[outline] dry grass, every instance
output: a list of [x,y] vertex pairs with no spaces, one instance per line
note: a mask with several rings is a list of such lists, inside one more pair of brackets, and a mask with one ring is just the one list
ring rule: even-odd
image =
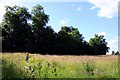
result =
[[44,55],[34,54],[30,54],[31,57],[38,58],[42,58],[47,60],[60,61],[71,61],[69,62],[73,61],[71,62],[77,62],[83,60],[92,59],[96,61],[101,61],[99,62],[104,61],[110,61],[108,60],[113,61],[118,61],[118,56],[114,55],[109,55],[95,56],[69,56],[71,55],[65,56],[51,55]]
[[[62,62],[60,61],[65,62],[69,62],[67,61],[72,62],[78,62],[91,59],[97,62],[101,62],[102,60],[102,62],[107,61],[114,61],[112,62],[116,61],[114,62],[118,61],[118,56],[116,55],[105,55],[91,56],[86,56],[88,55],[84,56],[77,56],[73,55],[75,56],[71,55],[48,55],[34,54],[30,54],[30,57],[33,58],[39,58],[51,61],[55,61]],[[15,56],[20,56],[22,54],[24,56],[26,56],[25,53],[19,53],[15,54],[17,53],[11,53]],[[8,54],[7,52],[6,54]]]
[[[94,60],[94,61],[99,63],[100,62],[107,62],[105,61],[109,62],[107,61],[113,62],[117,62],[118,60],[118,56],[116,55],[106,55],[92,56],[86,56],[88,55],[84,56],[80,56],[66,55],[48,55],[34,54],[30,54],[31,59],[32,58],[39,59],[40,58],[48,61],[61,62],[70,62],[71,63],[85,61],[91,59],[89,60]],[[22,54],[24,56],[26,55],[23,53],[16,53],[18,54],[13,54],[14,56],[18,56]]]

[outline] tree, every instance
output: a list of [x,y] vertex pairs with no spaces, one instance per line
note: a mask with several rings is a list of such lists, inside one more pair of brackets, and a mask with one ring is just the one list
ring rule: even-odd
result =
[[60,31],[58,33],[59,42],[60,44],[58,45],[61,45],[61,49],[60,47],[61,51],[64,51],[61,53],[71,54],[75,55],[79,55],[83,53],[83,39],[82,34],[80,34],[77,28],[74,28],[71,26],[72,27],[62,26]]
[[114,53],[116,52],[112,51],[112,55],[116,54]]
[[93,50],[95,55],[105,55],[106,53],[107,51],[108,53],[109,47],[107,47],[107,42],[105,40],[103,34],[102,36],[100,35],[101,36],[95,35],[95,37],[90,39],[89,41],[89,45],[92,47],[92,51]]
[[36,6],[34,6],[32,10],[32,27],[33,35],[32,44],[34,45],[34,49],[32,49],[36,52],[40,52],[38,53],[42,52],[43,52],[43,53],[47,51],[46,49],[45,40],[45,31],[46,31],[45,27],[49,20],[49,16],[43,12],[45,11],[44,10],[42,6],[38,5]]
[[69,27],[65,26],[62,26],[61,30],[59,31],[64,31],[65,32],[69,35],[73,37],[75,39],[81,41],[83,41],[84,37],[82,37],[82,33],[81,35],[79,31],[77,28],[73,28],[73,26],[67,26]]
[[83,53],[81,54],[86,55],[94,55],[94,50],[93,52],[92,48],[87,41],[84,41],[83,44]]
[[49,20],[49,16],[48,15],[44,13],[44,8],[40,5],[36,5],[38,6],[34,6],[32,10],[32,20],[33,28],[36,29],[34,28],[38,29],[42,29],[45,25],[46,27],[46,22],[47,24]]
[[2,35],[3,39],[2,37],[3,43],[3,51],[20,51],[25,50],[27,49],[27,45],[29,38],[29,34],[31,31],[31,29],[27,22],[27,21],[31,19],[31,16],[27,10],[27,8],[23,7],[16,6],[10,7],[11,6],[6,6],[6,12],[4,16],[4,18],[1,25],[2,29]]
[[56,34],[53,29],[52,30],[51,26],[46,26],[44,32],[44,37],[43,35],[44,43],[45,47],[44,45],[45,49],[45,52],[51,54],[55,54],[54,48],[55,50],[54,46],[56,41],[56,36],[57,32]]
[[119,55],[119,51],[118,50],[115,54],[115,55]]

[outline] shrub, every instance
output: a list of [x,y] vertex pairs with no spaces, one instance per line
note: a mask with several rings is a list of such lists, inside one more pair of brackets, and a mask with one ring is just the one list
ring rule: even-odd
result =
[[90,76],[95,74],[95,62],[92,60],[85,60],[87,61],[83,61],[83,66],[85,70],[89,76],[90,78]]

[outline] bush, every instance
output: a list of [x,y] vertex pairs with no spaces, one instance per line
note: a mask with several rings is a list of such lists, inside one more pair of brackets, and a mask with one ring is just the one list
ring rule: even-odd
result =
[[92,60],[86,60],[88,61],[83,61],[83,65],[85,70],[89,76],[90,78],[90,76],[95,74],[95,62]]

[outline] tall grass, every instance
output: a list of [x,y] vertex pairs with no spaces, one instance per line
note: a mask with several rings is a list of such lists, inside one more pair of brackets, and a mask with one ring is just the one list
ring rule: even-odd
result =
[[[31,54],[28,62],[25,61],[25,57],[24,53],[19,53],[21,54],[2,54],[2,58],[3,78],[118,78],[118,65],[117,58],[113,56],[113,60],[109,61],[105,60],[107,61],[100,60],[101,58],[103,59],[107,57],[107,56],[103,58],[103,56],[99,57],[100,58],[95,57],[80,59],[78,58],[83,58],[84,56],[83,57],[75,56],[69,56],[65,57],[61,56],[49,56],[38,55],[34,54],[34,55]],[[24,68],[25,66],[29,68],[30,69],[25,70]],[[112,58],[111,55],[110,57]]]

